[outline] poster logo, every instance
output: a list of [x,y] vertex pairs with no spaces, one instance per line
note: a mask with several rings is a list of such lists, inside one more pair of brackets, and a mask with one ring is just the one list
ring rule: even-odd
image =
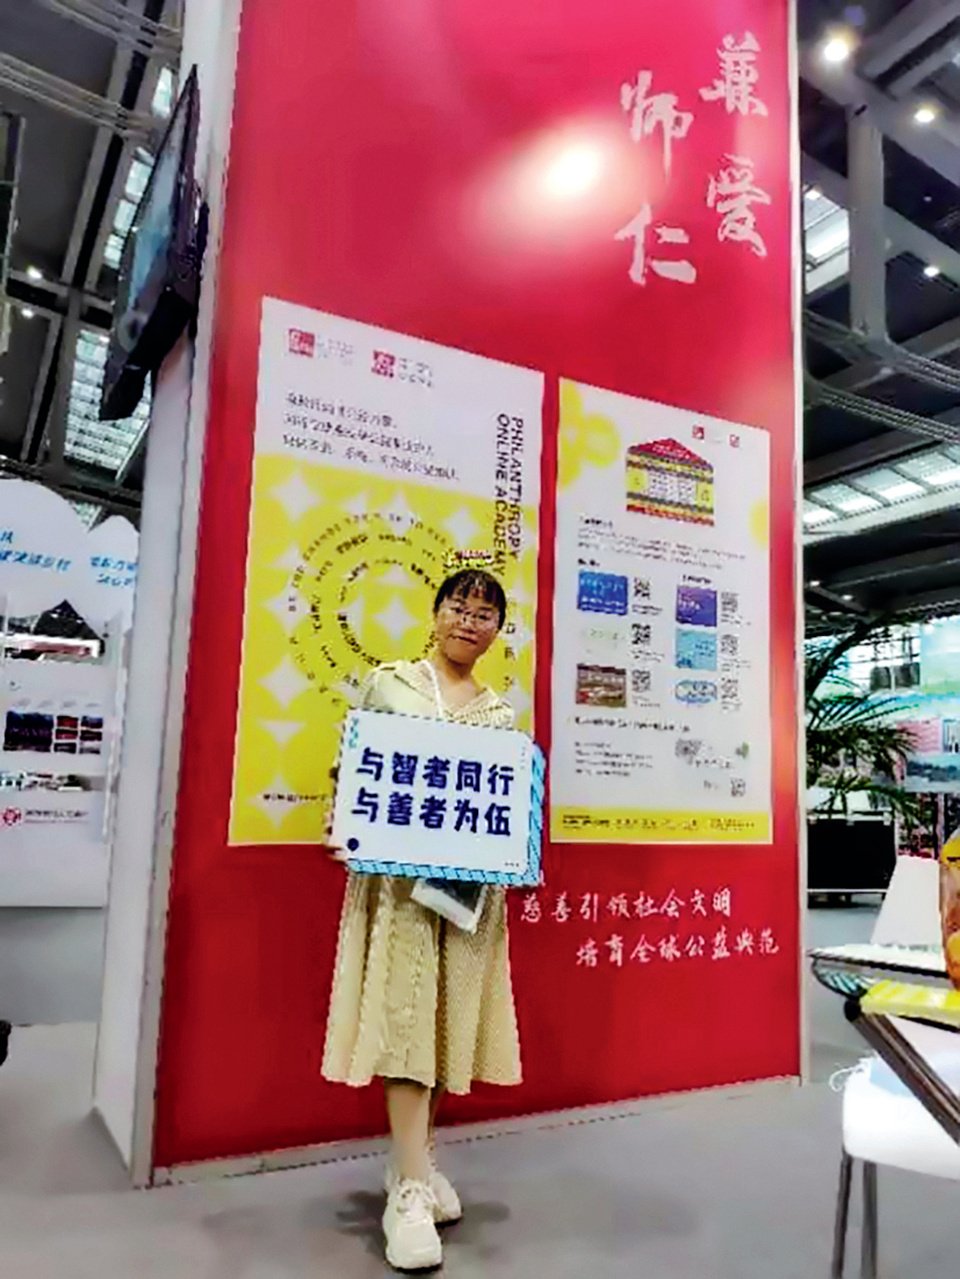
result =
[[11,806],[0,810],[0,824],[5,828],[11,828],[22,824],[23,820],[23,814],[22,810]]
[[288,331],[288,348],[290,353],[311,358],[315,355],[316,343],[316,335],[310,332],[290,327]]
[[385,351],[374,350],[372,360],[372,372],[376,375],[393,379],[396,375],[397,358],[393,355]]
[[423,361],[416,361],[381,350],[374,350],[372,356],[371,372],[375,375],[429,388],[433,386],[433,368]]

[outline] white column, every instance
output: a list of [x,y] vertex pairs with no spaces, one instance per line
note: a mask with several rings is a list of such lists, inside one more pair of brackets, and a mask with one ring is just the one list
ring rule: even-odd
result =
[[153,1110],[167,906],[178,782],[183,705],[193,600],[197,531],[224,184],[229,145],[241,0],[186,0],[182,72],[198,67],[201,101],[201,119],[196,176],[210,209],[210,226],[196,347],[185,336],[168,358],[158,379],[148,437],[137,592],[107,918],[104,982],[93,1101],[138,1185],[149,1184],[152,1171]]

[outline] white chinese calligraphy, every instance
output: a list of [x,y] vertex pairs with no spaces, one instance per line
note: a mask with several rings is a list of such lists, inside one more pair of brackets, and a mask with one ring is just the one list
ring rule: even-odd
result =
[[[663,896],[642,891],[634,898],[627,891],[608,895],[590,891],[573,894],[567,889],[551,895],[538,890],[524,894],[517,904],[521,923],[542,926],[561,925],[570,930],[577,966],[594,970],[608,968],[627,969],[635,965],[652,966],[684,966],[691,961],[719,962],[728,961],[766,962],[782,954],[772,927],[744,927],[736,918],[734,891],[728,886],[716,888],[691,888],[683,898],[672,888]],[[692,919],[715,919],[712,930],[705,924],[703,932],[688,931]],[[592,937],[576,936],[578,919],[591,926]],[[639,920],[649,921],[640,935],[632,931],[631,924]],[[596,931],[609,921],[609,931],[605,937]]]
[[730,240],[745,244],[759,257],[766,258],[768,252],[766,244],[757,227],[755,205],[767,206],[772,203],[770,195],[755,183],[753,160],[728,153],[718,173],[709,179],[706,204],[720,215],[721,220],[717,237],[721,241]]
[[[652,206],[645,204],[634,218],[616,233],[614,238],[618,241],[634,240],[634,248],[629,273],[630,280],[641,286],[646,284],[649,269],[662,278],[685,284],[694,284],[697,278],[697,270],[691,261],[677,257],[648,257],[647,246],[647,233],[653,223]],[[653,227],[658,247],[689,244],[689,234],[680,227],[658,224]]]
[[671,171],[673,142],[686,137],[694,121],[693,113],[679,110],[677,94],[663,93],[650,94],[654,75],[649,71],[639,71],[633,84],[624,83],[621,88],[621,105],[623,110],[630,115],[630,136],[635,143],[651,136],[659,127],[663,134],[663,163],[665,172],[668,177]]
[[540,923],[542,915],[541,903],[535,894],[531,893],[524,897],[522,911],[522,921],[528,923]]
[[748,31],[739,42],[733,34],[725,36],[717,53],[720,65],[720,75],[711,86],[699,90],[703,101],[723,103],[728,114],[768,116],[767,106],[754,92],[760,76],[756,63],[761,50],[758,42],[752,33]]

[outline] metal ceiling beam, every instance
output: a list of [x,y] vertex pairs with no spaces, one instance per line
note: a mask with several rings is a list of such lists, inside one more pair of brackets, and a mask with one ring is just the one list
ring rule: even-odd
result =
[[[960,349],[960,316],[949,320],[900,344],[910,352],[929,359],[940,360]],[[824,379],[826,384],[840,390],[859,391],[888,378],[892,370],[884,367],[878,359],[860,362]]]
[[824,581],[828,589],[841,591],[861,585],[883,582],[907,574],[930,569],[947,568],[960,563],[960,542],[949,545],[929,548],[858,565],[835,573],[825,572]]
[[850,619],[864,616],[866,611],[862,604],[854,600],[848,600],[821,585],[816,586],[808,585],[804,592],[806,602],[828,613],[839,613],[845,615]]
[[859,70],[866,76],[874,78],[884,74],[960,17],[960,0],[912,0],[877,33],[862,44],[857,61]]
[[887,91],[895,97],[901,98],[912,92],[943,67],[952,61],[960,52],[960,37],[953,37],[940,44],[934,46],[927,54],[898,72],[886,82]]
[[68,472],[65,454],[67,426],[77,342],[80,328],[80,309],[79,296],[74,294],[69,303],[68,312],[62,324],[58,365],[52,405],[46,438],[47,448],[46,469],[54,479],[65,479]]
[[[935,441],[925,441],[912,432],[895,430],[883,433],[861,442],[808,461],[804,466],[804,488],[842,477],[886,462],[891,463],[910,454],[937,446]],[[951,409],[930,418],[930,422],[957,428],[957,442],[960,442],[960,409]]]
[[804,462],[804,488],[816,485],[898,458],[922,448],[929,447],[914,434],[903,431],[889,431],[856,444]]
[[852,68],[825,64],[816,47],[811,44],[801,50],[800,59],[801,76],[812,86],[839,105],[856,111],[867,106],[875,123],[884,134],[909,153],[952,183],[956,183],[960,169],[960,136],[955,125],[944,117],[927,126],[920,126],[913,119],[913,103],[909,101],[896,101],[875,86],[858,76]]
[[50,309],[65,314],[70,300],[74,295],[78,295],[81,305],[88,313],[88,318],[95,327],[110,328],[114,306],[113,301],[94,292],[75,289],[62,281],[49,279],[35,280],[24,272],[11,270],[8,277],[8,292],[13,300],[32,305],[34,299],[43,299]]
[[119,105],[7,53],[0,52],[0,84],[23,96],[63,111],[75,117],[95,125],[108,127],[124,138],[147,139],[153,133],[154,122],[151,116],[131,112]]
[[850,246],[850,326],[868,338],[886,339],[888,335],[886,305],[886,277],[884,245],[885,219],[883,138],[866,111],[851,113],[848,123],[848,148],[850,179],[848,185],[849,240]]
[[[883,232],[896,252],[909,252],[924,262],[938,267],[944,275],[960,284],[960,253],[894,210],[883,206]],[[802,157],[802,177],[805,184],[816,186],[834,203],[849,210],[853,199],[853,189],[850,181],[805,153]],[[956,178],[960,179],[960,167]]]
[[61,316],[49,321],[36,380],[21,447],[21,461],[29,462],[39,424],[39,417],[43,402],[44,389],[47,385],[51,372],[63,321]]
[[175,58],[179,48],[180,34],[174,27],[152,20],[142,14],[142,7],[128,6],[116,0],[37,0],[45,7],[135,50],[148,54],[165,51]]
[[886,607],[889,612],[900,614],[908,614],[922,612],[930,613],[960,606],[960,583],[954,585],[940,588],[919,594],[904,596],[895,599]]

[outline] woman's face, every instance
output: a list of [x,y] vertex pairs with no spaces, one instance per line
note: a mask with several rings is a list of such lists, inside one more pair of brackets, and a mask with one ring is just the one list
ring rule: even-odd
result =
[[500,623],[497,607],[478,594],[472,593],[466,596],[458,595],[448,598],[442,603],[435,616],[435,635],[439,650],[450,662],[460,666],[471,666],[488,651],[499,633]]

